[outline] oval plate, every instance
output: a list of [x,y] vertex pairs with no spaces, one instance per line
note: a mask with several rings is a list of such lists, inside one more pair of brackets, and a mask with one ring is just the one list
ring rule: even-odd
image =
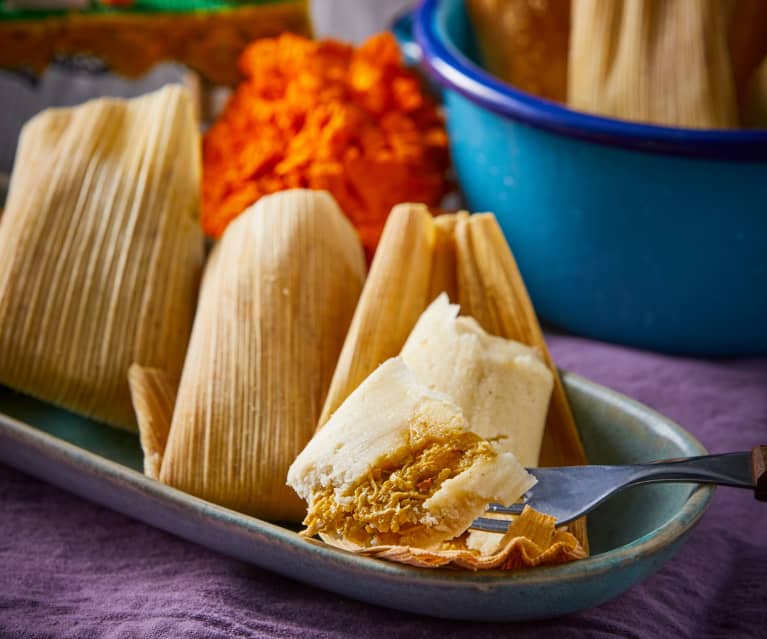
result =
[[[709,486],[674,484],[641,486],[621,492],[588,517],[592,557],[565,565],[510,572],[493,571],[478,573],[414,568],[356,555],[299,536],[294,530],[235,512],[189,495],[141,475],[142,458],[137,436],[103,426],[0,386],[0,461],[90,500],[227,555],[298,580],[369,603],[438,617],[484,621],[509,621],[552,617],[591,607],[615,597],[657,570],[677,549],[708,506],[714,489]],[[707,453],[701,444],[682,428],[643,405],[570,373],[562,375],[589,458],[593,463],[632,463]]]

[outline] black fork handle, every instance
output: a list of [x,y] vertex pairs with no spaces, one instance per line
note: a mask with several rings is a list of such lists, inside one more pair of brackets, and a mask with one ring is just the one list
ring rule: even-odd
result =
[[673,460],[666,460],[653,463],[637,465],[627,485],[634,485],[658,482],[700,482],[754,489],[755,497],[761,501],[767,501],[767,446],[755,446],[750,452],[730,453]]

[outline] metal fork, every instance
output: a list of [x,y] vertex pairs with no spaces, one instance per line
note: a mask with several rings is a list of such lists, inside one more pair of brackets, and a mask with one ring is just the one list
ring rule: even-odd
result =
[[[598,506],[611,496],[627,487],[646,483],[667,482],[707,483],[753,489],[758,500],[767,501],[767,446],[757,446],[751,451],[664,460],[652,463],[631,465],[555,467],[527,469],[539,482],[524,496],[524,501],[508,506],[491,504],[487,512],[518,515],[527,504],[538,511],[555,517],[558,525],[565,524],[586,514]],[[505,533],[510,520],[481,517],[472,522],[472,529]]]

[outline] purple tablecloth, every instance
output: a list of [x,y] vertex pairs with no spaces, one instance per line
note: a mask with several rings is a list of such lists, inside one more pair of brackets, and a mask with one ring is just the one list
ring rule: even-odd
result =
[[[593,610],[554,620],[522,624],[479,624],[437,620],[366,605],[292,581],[220,555],[84,501],[9,468],[0,465],[0,636],[5,637],[380,637],[529,637],[550,636],[569,637],[767,637],[767,504],[758,504],[748,491],[719,488],[712,505],[681,551],[658,573],[620,597]],[[650,405],[690,429],[712,453],[739,450],[767,441],[767,360],[705,361],[656,355],[558,335],[550,340],[557,363]]]

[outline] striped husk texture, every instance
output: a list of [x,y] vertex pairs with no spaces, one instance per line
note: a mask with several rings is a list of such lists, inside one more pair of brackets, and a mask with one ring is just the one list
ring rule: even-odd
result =
[[181,87],[172,86],[133,100],[99,99],[74,108],[47,110],[30,121],[22,131],[7,206],[0,224],[0,383],[112,425],[136,429],[127,376],[132,363],[163,369],[172,377],[180,374],[191,329],[203,258],[203,241],[199,225],[200,141],[189,98]]
[[728,45],[728,15],[731,3],[720,0],[573,0],[568,70],[568,104],[577,109],[625,119],[671,126],[709,128],[729,128],[737,126],[738,118],[735,84]]
[[295,190],[264,197],[231,224],[210,256],[204,276],[194,328],[184,368],[160,477],[161,481],[212,502],[266,519],[300,521],[306,513],[305,505],[286,484],[287,469],[312,436],[365,276],[365,261],[359,238],[330,195],[324,192]]
[[178,382],[170,379],[164,371],[160,369],[143,367],[135,364],[130,367],[128,376],[132,400],[138,424],[140,442],[144,457],[144,474],[151,478],[159,479],[161,465],[167,443],[176,397]]
[[373,262],[344,344],[319,421],[320,427],[363,380],[385,360],[398,355],[418,318],[429,303],[430,279],[432,268],[432,258],[437,237],[433,219],[427,207],[421,204],[400,204],[393,208],[388,218]]

